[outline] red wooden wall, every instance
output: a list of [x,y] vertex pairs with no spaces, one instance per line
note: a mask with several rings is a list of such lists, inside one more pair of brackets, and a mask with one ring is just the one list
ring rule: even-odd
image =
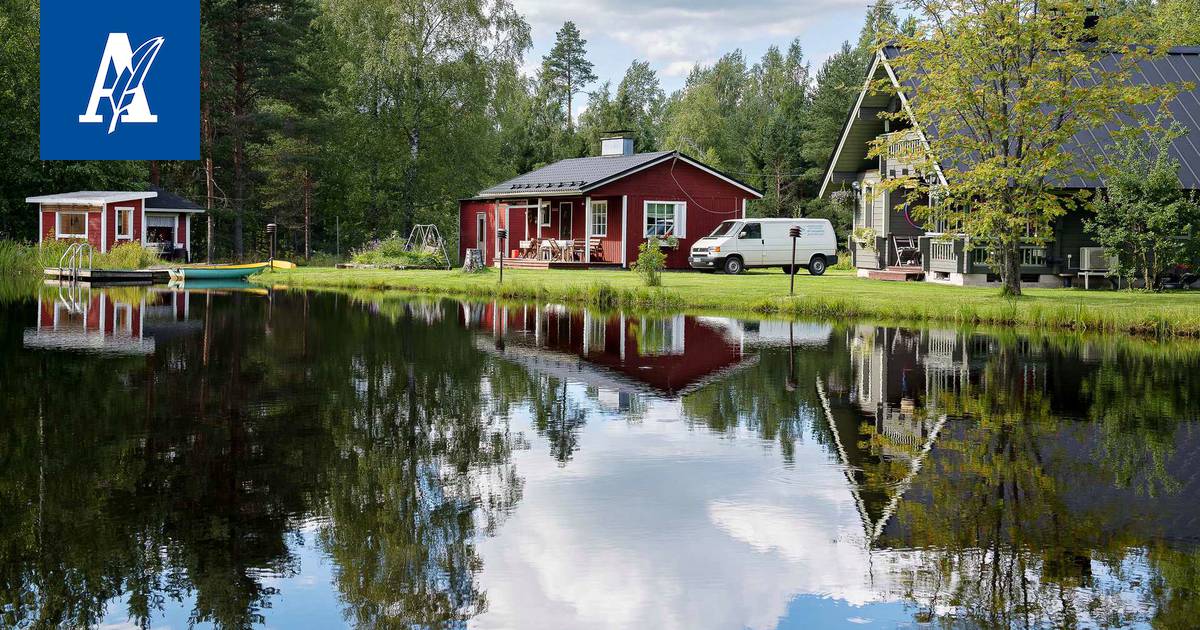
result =
[[[608,202],[608,234],[600,239],[604,262],[622,262],[622,198],[627,198],[627,232],[625,240],[626,260],[631,264],[637,259],[639,245],[644,241],[644,206],[647,201],[683,202],[687,204],[685,229],[678,248],[667,252],[667,267],[678,269],[688,269],[688,254],[694,241],[707,235],[722,221],[741,218],[745,201],[752,196],[740,187],[682,161],[662,163],[592,191],[592,201],[604,200]],[[486,264],[494,264],[495,258],[496,201],[465,200],[460,203],[460,257],[467,249],[476,247],[476,214],[482,211],[487,217]],[[542,199],[553,204],[549,225],[542,227],[542,238],[559,238],[560,203],[571,202],[573,215],[571,239],[584,239],[586,234],[584,197],[555,197]],[[520,241],[538,234],[535,213],[519,209],[508,210],[510,235],[507,250],[516,249]],[[505,204],[524,205],[527,201],[505,200],[500,207],[502,224]]]

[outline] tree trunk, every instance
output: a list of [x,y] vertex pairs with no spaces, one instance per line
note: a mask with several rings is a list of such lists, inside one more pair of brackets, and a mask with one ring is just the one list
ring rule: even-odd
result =
[[201,93],[204,98],[204,104],[201,115],[201,132],[204,149],[204,164],[206,191],[206,263],[212,264],[214,246],[213,241],[213,217],[212,213],[214,192],[213,167],[213,125],[211,115],[211,94],[207,93],[211,86],[208,66],[203,64],[201,76]]
[[233,246],[234,256],[240,260],[244,254],[244,206],[247,184],[246,177],[244,124],[247,111],[248,90],[245,57],[245,43],[243,31],[244,3],[239,1],[234,22],[234,68],[232,120],[233,124],[232,141],[234,208],[234,223]]
[[415,219],[414,197],[416,180],[418,170],[417,161],[420,152],[421,130],[415,125],[409,129],[409,162],[406,167],[405,171],[401,210],[401,218],[400,233],[404,234],[411,229]]
[[303,178],[303,199],[304,221],[304,257],[307,261],[311,255],[310,235],[311,231],[311,197],[312,183],[309,171],[305,168]]
[[1020,266],[1020,241],[1016,239],[1002,239],[999,255],[1002,286],[1001,295],[1022,296]]

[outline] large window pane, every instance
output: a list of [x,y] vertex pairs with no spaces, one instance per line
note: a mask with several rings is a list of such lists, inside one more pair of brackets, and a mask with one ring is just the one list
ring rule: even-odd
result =
[[87,234],[86,229],[87,217],[86,213],[81,213],[73,212],[67,213],[58,213],[58,235],[64,237],[72,237],[85,238]]
[[663,237],[674,234],[676,230],[676,212],[678,204],[674,203],[649,203],[646,207],[646,214],[645,237],[654,236]]

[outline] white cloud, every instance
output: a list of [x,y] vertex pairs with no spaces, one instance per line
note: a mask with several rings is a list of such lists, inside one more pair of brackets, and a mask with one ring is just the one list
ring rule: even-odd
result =
[[[594,51],[602,55],[621,55],[620,66],[635,58],[646,59],[667,76],[682,76],[695,63],[716,58],[727,51],[764,42],[786,42],[795,37],[827,37],[828,33],[813,32],[816,25],[838,14],[861,14],[863,6],[860,0],[815,0],[801,4],[788,0],[756,0],[734,3],[723,0],[649,0],[642,2],[623,0],[516,0],[515,4],[534,28],[536,52],[548,48],[556,30],[567,20],[575,21]],[[836,34],[841,38],[854,37],[859,24],[852,22],[842,27],[846,32]]]
[[483,565],[479,586],[488,594],[489,610],[471,622],[476,628],[634,628],[679,629],[775,627],[796,595],[809,594],[854,606],[891,599],[887,575],[870,575],[863,528],[844,475],[818,444],[802,444],[792,465],[785,466],[779,453],[745,432],[734,439],[721,439],[703,429],[685,430],[676,422],[682,414],[678,402],[652,401],[642,422],[634,424],[591,416],[574,461],[561,469],[546,454],[541,438],[514,460],[526,484],[521,504],[495,537],[480,543]]

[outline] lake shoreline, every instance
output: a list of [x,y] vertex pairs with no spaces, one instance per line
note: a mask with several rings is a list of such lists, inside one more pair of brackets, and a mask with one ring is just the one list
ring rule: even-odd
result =
[[371,289],[399,291],[417,295],[550,301],[600,308],[627,308],[648,311],[678,311],[736,313],[831,319],[858,318],[897,323],[938,323],[1169,337],[1200,337],[1200,292],[1147,293],[1126,291],[1086,291],[1075,289],[1028,289],[1025,296],[1015,300],[1000,297],[995,289],[877,281],[859,278],[848,272],[832,271],[823,277],[797,275],[795,297],[788,296],[788,276],[775,270],[760,270],[735,277],[696,273],[664,273],[662,288],[645,288],[639,275],[626,271],[505,270],[505,284],[498,284],[498,272],[493,269],[477,274],[436,270],[355,270],[303,267],[293,270],[277,270],[257,276],[257,283],[299,289]]

